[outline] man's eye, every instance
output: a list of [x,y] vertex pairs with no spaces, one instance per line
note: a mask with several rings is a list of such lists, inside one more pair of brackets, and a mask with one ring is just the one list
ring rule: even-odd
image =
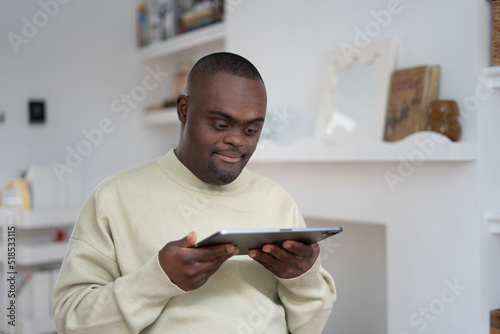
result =
[[248,135],[252,135],[258,132],[258,130],[249,128],[247,128],[246,130],[245,128],[245,133]]
[[214,122],[214,126],[218,129],[225,129],[229,126],[227,124],[220,122]]

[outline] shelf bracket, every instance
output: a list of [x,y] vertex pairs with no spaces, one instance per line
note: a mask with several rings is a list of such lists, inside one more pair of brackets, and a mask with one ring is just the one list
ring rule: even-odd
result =
[[490,232],[494,234],[500,234],[500,211],[493,211],[489,212],[485,212],[485,218],[488,223],[490,228]]

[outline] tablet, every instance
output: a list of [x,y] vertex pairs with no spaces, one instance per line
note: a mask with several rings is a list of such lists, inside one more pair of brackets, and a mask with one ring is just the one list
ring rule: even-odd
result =
[[281,229],[254,229],[232,230],[222,230],[195,244],[193,247],[197,248],[223,244],[233,244],[237,246],[239,250],[238,255],[247,255],[250,249],[259,249],[266,244],[276,244],[281,245],[282,241],[293,240],[308,244],[312,244],[320,241],[337,234],[342,231],[342,227],[319,227],[317,228],[303,228]]

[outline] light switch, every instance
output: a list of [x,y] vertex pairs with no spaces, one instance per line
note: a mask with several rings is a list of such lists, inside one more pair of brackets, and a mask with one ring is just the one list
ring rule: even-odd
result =
[[30,100],[29,103],[29,123],[32,124],[44,124],[45,122],[45,101],[41,100]]

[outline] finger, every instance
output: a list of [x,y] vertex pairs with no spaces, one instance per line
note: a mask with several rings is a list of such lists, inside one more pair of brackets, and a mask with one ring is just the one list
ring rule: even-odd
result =
[[[311,268],[317,258],[317,254],[310,257],[300,257],[278,246],[269,244],[264,246],[262,250],[252,250],[248,255],[279,277],[284,278],[290,278],[299,276]],[[307,245],[303,245],[313,248],[311,249],[319,248],[319,246]]]
[[270,255],[272,257],[268,259],[271,260],[274,258],[278,259],[283,262],[290,263],[294,263],[297,256],[291,252],[279,246],[271,244],[268,244],[263,246],[262,251],[266,254]]
[[188,248],[192,246],[196,243],[197,236],[195,232],[193,231],[188,234],[188,235],[181,239],[176,241],[173,241],[172,243],[177,246],[181,248]]
[[195,232],[193,231],[189,233],[187,237],[186,235],[186,245],[185,243],[184,247],[190,247],[196,244],[197,236]]
[[269,269],[268,265],[269,266],[273,266],[272,265],[277,263],[278,262],[276,258],[272,255],[262,250],[254,249],[249,252],[248,255],[255,260]]
[[193,279],[200,280],[205,280],[209,277],[213,275],[222,265],[222,264],[233,255],[229,255],[225,257],[221,256],[214,260],[209,262],[193,262],[187,270],[187,275]]
[[[284,253],[280,255],[284,258],[289,257],[296,257],[292,254],[291,254],[283,249],[278,249],[278,246],[274,246],[269,247],[265,245],[262,250],[254,250],[253,254],[249,254],[253,259],[269,268],[270,267],[281,270],[288,266],[291,261],[290,258],[284,261],[279,257],[275,254]],[[275,247],[276,249],[270,249]]]
[[[199,262],[211,262],[219,259],[223,261],[227,260],[230,257],[237,254],[239,251],[237,247],[231,244],[223,244],[225,245],[220,245],[198,248],[191,248],[192,252],[192,260]],[[227,257],[226,259],[223,257]]]
[[272,255],[261,250],[252,250],[249,254],[249,256],[259,263],[274,274],[280,277],[284,278],[288,275],[290,275],[289,271],[291,267],[289,264],[285,263]]
[[288,240],[282,243],[283,248],[292,253],[298,256],[303,257],[314,257],[317,249],[319,250],[319,245],[317,245],[317,243],[310,245],[304,244],[296,241],[290,240]]

